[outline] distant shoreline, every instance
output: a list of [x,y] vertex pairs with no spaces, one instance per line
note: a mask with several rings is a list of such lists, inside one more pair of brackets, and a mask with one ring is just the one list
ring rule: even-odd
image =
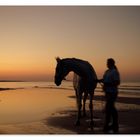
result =
[[[0,82],[55,82],[51,80],[46,81],[48,80],[45,81],[43,80],[41,81],[42,80],[36,81],[30,81],[16,80],[0,80]],[[131,81],[123,81],[122,80],[121,85],[124,84],[123,86],[130,86],[128,85],[126,84],[129,83],[127,84],[131,83],[140,83],[140,81],[133,81],[135,82]],[[71,80],[65,80],[65,82],[74,82]]]
[[[28,81],[16,80],[0,80],[0,82],[54,82],[52,81]],[[68,82],[72,82],[70,81],[65,81]]]
[[26,81],[14,80],[0,80],[0,82],[28,82]]
[[18,88],[0,88],[0,91],[7,90],[16,90]]

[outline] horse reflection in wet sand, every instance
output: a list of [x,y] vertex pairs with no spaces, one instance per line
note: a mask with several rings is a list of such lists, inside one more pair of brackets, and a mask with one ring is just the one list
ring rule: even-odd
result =
[[56,58],[57,64],[55,74],[55,83],[58,87],[60,85],[62,81],[69,72],[73,71],[74,73],[73,83],[76,95],[77,104],[78,110],[78,114],[76,122],[76,125],[80,125],[81,112],[82,104],[82,97],[84,92],[83,103],[83,113],[84,117],[86,115],[85,104],[87,97],[89,94],[90,104],[89,102],[90,115],[90,119],[91,119],[90,123],[91,129],[93,126],[93,103],[92,103],[95,87],[96,89],[97,81],[97,77],[95,72],[92,66],[89,62],[82,60],[74,58],[69,58],[61,59],[58,57]]

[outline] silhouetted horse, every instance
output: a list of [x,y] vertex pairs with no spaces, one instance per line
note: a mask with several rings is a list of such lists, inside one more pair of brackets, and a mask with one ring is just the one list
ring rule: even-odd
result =
[[97,81],[97,77],[95,72],[92,66],[89,62],[82,60],[74,58],[69,58],[61,59],[58,57],[56,58],[57,64],[55,74],[55,83],[58,87],[60,85],[62,81],[69,72],[72,71],[74,72],[74,76],[73,83],[76,94],[77,103],[78,107],[78,114],[77,118],[76,125],[80,125],[81,110],[82,104],[82,96],[84,92],[83,105],[83,114],[86,115],[85,112],[85,104],[87,96],[89,95],[90,102],[89,104],[90,114],[91,120],[90,125],[93,126],[93,103],[92,103],[95,87],[96,89]]

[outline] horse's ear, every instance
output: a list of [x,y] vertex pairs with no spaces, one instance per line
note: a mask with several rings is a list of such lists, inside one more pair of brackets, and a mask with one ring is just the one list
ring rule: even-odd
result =
[[62,60],[58,57],[56,57],[56,61],[59,62]]

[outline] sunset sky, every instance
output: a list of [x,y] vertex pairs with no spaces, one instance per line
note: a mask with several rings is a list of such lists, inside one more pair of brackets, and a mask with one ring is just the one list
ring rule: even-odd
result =
[[140,81],[140,6],[134,7],[120,7],[90,6],[76,7],[72,6],[54,7],[49,6],[37,7],[15,7],[1,6],[0,9],[0,80],[28,80],[26,81],[35,80],[35,81],[42,80],[53,80],[56,63],[55,58],[56,56],[60,56],[61,58],[74,57],[89,61],[93,66],[99,78],[101,78],[106,68],[106,59],[111,57],[116,60],[116,64],[120,72],[122,81]]

